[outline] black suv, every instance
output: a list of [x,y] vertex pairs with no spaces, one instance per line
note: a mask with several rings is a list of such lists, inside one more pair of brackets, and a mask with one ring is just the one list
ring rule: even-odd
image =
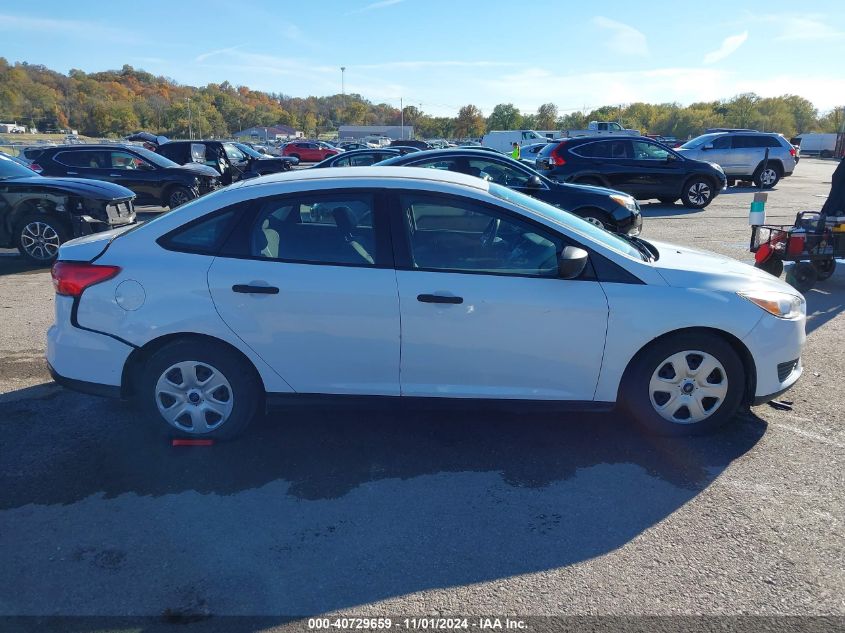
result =
[[298,159],[290,157],[275,157],[264,155],[243,144],[232,142],[197,140],[170,141],[157,147],[156,152],[175,162],[183,165],[196,164],[206,165],[216,170],[221,178],[221,182],[226,185],[248,178],[290,170],[293,165],[298,164]]
[[30,168],[46,176],[67,176],[100,180],[122,185],[137,195],[136,203],[140,205],[160,205],[175,208],[218,187],[219,175],[211,168],[201,165],[180,165],[158,154],[137,146],[93,145],[71,145],[46,148],[37,154]]
[[556,182],[544,177],[522,163],[500,153],[469,147],[422,151],[385,160],[377,164],[381,166],[413,166],[448,170],[476,176],[511,188],[573,213],[597,225],[622,234],[638,235],[641,229],[642,219],[637,201],[626,194],[602,188],[575,185]]
[[679,199],[687,208],[705,208],[726,187],[726,177],[721,167],[712,163],[686,158],[677,152],[647,137],[582,137],[551,143],[537,155],[536,170],[556,180],[581,184],[600,185],[626,192],[638,199],[657,199],[666,204],[672,204]]

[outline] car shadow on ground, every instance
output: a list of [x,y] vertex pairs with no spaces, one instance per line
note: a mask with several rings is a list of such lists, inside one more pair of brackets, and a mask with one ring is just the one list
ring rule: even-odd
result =
[[[94,614],[137,613],[138,578],[147,563],[133,563],[133,550],[142,548],[141,559],[171,560],[170,584],[202,587],[203,599],[215,613],[221,603],[237,613],[298,614],[323,613],[423,590],[482,582],[571,565],[615,550],[675,512],[710,485],[735,460],[751,450],[765,433],[766,422],[747,412],[722,431],[706,437],[675,439],[643,435],[617,414],[516,413],[493,409],[455,411],[403,405],[333,405],[317,409],[290,406],[260,418],[242,439],[209,447],[174,448],[128,404],[92,398],[60,389],[29,399],[25,388],[5,406],[0,475],[7,483],[0,493],[0,517],[10,530],[4,545],[21,553],[37,548],[39,525],[70,524],[62,539],[102,548],[106,539],[129,552],[126,565],[109,576],[109,594],[86,595],[86,578],[73,566],[62,581],[83,593],[73,598],[81,610],[90,598]],[[110,526],[102,538],[95,537],[103,511]],[[51,601],[48,612],[61,614],[63,606]],[[18,607],[31,612],[38,607],[24,601]],[[61,577],[62,569],[53,564],[51,574]],[[62,541],[63,552],[74,546]]]
[[44,272],[49,272],[50,267],[46,265],[36,264],[31,262],[20,255],[8,253],[0,254],[0,276],[19,274],[30,274]]
[[670,205],[658,202],[641,202],[640,207],[641,213],[644,218],[651,218],[662,217],[664,218],[676,216],[680,219],[695,214],[699,214],[706,211],[706,207],[701,209],[686,208],[679,202]]
[[845,260],[839,260],[834,274],[828,279],[821,281],[817,281],[813,288],[804,294],[807,304],[807,317],[806,332],[809,334],[820,328],[833,319],[845,309]]

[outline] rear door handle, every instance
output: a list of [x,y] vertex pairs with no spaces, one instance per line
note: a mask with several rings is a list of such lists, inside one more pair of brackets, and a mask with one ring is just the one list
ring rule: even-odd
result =
[[459,304],[463,303],[463,298],[455,296],[448,296],[429,294],[420,294],[417,298],[418,301],[425,303],[455,304]]
[[119,177],[122,175],[117,173],[112,173],[108,175],[110,176],[108,177]]
[[237,293],[254,294],[279,294],[279,288],[271,286],[264,286],[240,284],[232,285],[232,290]]
[[66,174],[69,175],[78,175],[78,172],[72,171],[67,171]]

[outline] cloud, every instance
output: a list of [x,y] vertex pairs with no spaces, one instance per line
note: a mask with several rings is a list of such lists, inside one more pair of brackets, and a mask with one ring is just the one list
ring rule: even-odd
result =
[[82,38],[89,40],[93,38],[99,38],[126,43],[137,43],[139,38],[123,29],[113,28],[93,22],[72,20],[26,17],[8,14],[0,14],[0,31],[31,32],[37,34],[49,33]]
[[595,26],[610,32],[611,38],[605,42],[610,49],[621,54],[628,56],[640,56],[644,57],[649,55],[649,50],[646,36],[640,31],[629,25],[601,16],[596,16],[592,21]]
[[710,52],[705,55],[703,62],[705,64],[713,64],[726,58],[732,54],[742,46],[748,38],[748,31],[739,34],[730,36],[724,39],[719,49]]
[[363,7],[349,12],[345,15],[350,15],[363,13],[388,7],[394,5],[399,4],[405,0],[379,0]]
[[199,55],[195,58],[195,62],[202,63],[207,59],[214,56],[223,55],[234,52],[243,47],[247,44],[240,44],[235,46],[226,48],[213,50]]

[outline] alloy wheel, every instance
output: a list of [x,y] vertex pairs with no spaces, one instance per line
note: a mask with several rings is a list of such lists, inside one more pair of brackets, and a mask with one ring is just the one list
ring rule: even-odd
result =
[[583,219],[592,224],[601,228],[605,228],[605,226],[603,222],[597,218],[591,216],[587,216],[583,218]]
[[691,185],[688,191],[688,197],[691,202],[697,205],[704,205],[709,199],[711,195],[711,189],[706,183],[699,181]]
[[190,201],[190,197],[185,191],[181,189],[176,189],[170,196],[169,203],[170,201],[169,207],[174,208],[183,205]]
[[761,172],[760,176],[760,180],[761,184],[765,187],[769,187],[774,185],[778,178],[777,172],[771,168],[767,168]]
[[724,401],[728,391],[728,380],[726,371],[720,361],[710,354],[696,350],[688,350],[673,354],[658,365],[651,378],[649,385],[649,397],[654,410],[664,419],[677,424],[693,424],[701,422],[716,412]]
[[159,412],[168,423],[179,431],[192,434],[206,434],[222,426],[230,417],[234,403],[231,385],[224,375],[210,364],[198,361],[183,361],[172,365],[161,374],[155,386],[155,399]]
[[53,259],[57,256],[61,241],[57,231],[49,224],[39,221],[32,221],[23,227],[20,238],[21,245],[28,255],[32,258],[37,260],[48,261]]

